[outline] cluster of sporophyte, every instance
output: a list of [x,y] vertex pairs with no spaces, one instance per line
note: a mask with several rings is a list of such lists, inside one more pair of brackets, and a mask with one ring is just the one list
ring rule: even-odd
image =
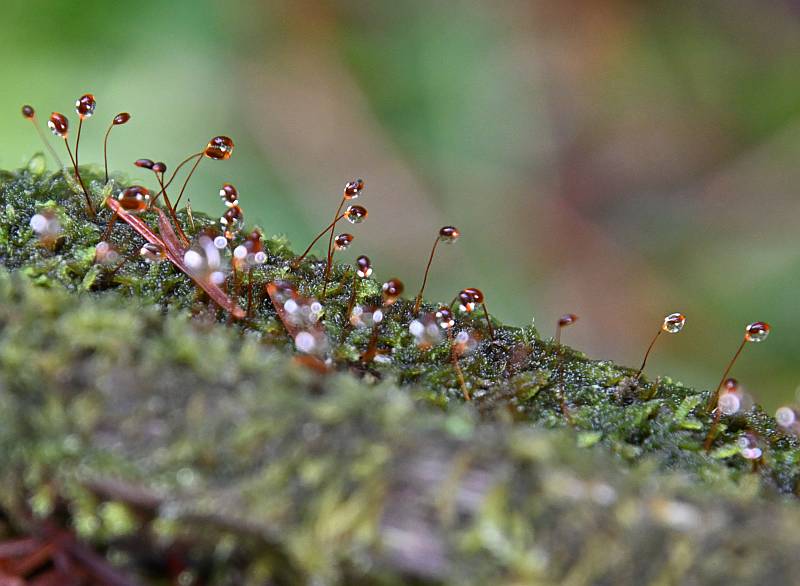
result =
[[[78,165],[80,128],[95,109],[95,98],[87,93],[75,104],[80,120],[74,149],[70,147],[68,117],[54,112],[48,123],[54,134],[65,141],[73,172],[48,175],[38,166],[4,176],[1,193],[0,258],[7,267],[22,269],[39,284],[57,281],[73,289],[92,291],[118,290],[162,305],[190,310],[197,320],[224,321],[267,344],[290,347],[299,362],[322,375],[345,369],[370,381],[390,377],[441,407],[452,401],[470,401],[482,416],[575,427],[584,446],[603,442],[626,460],[651,455],[667,467],[740,479],[752,474],[784,493],[798,492],[800,454],[793,409],[779,411],[780,424],[764,413],[728,375],[745,345],[765,340],[771,328],[761,321],[750,324],[714,392],[698,392],[666,379],[649,381],[643,374],[647,359],[662,333],[680,333],[687,319],[680,313],[667,314],[647,349],[638,371],[588,359],[560,343],[562,328],[577,322],[571,313],[559,319],[554,339],[541,339],[533,327],[517,328],[498,323],[488,314],[485,293],[474,287],[460,289],[450,304],[429,305],[422,298],[438,244],[457,241],[459,229],[445,225],[436,235],[415,300],[403,298],[404,286],[397,278],[374,281],[372,260],[361,254],[353,265],[334,263],[336,252],[352,246],[354,235],[335,231],[343,219],[355,225],[367,219],[366,208],[350,203],[364,194],[364,180],[347,181],[333,219],[301,255],[294,255],[284,240],[266,238],[258,228],[245,230],[243,205],[236,187],[224,182],[219,191],[225,211],[218,221],[179,206],[192,174],[203,159],[226,160],[233,154],[234,142],[226,136],[213,137],[202,150],[184,159],[168,177],[166,163],[143,158],[134,165],[152,171],[157,187],[133,185]],[[168,193],[183,167],[193,164],[173,202]],[[316,243],[329,236],[324,261],[308,255]],[[125,113],[113,118],[110,129],[131,119]],[[34,109],[25,105],[22,114],[36,125]]]

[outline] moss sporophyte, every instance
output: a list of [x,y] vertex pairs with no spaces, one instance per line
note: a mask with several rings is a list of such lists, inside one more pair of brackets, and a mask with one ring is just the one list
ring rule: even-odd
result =
[[[745,413],[719,407],[719,400],[731,402],[720,383],[714,393],[698,392],[664,380],[648,381],[642,376],[648,357],[660,334],[681,332],[686,318],[680,313],[668,314],[649,346],[638,371],[586,359],[560,343],[560,330],[578,319],[570,313],[559,320],[554,341],[541,339],[533,328],[515,328],[496,323],[488,313],[483,292],[476,288],[463,288],[448,306],[423,303],[424,288],[438,243],[458,240],[461,232],[453,226],[442,227],[433,244],[420,289],[412,303],[402,298],[403,284],[395,278],[380,285],[372,279],[372,263],[362,254],[353,266],[334,264],[334,252],[349,247],[355,237],[345,232],[334,238],[335,227],[342,218],[356,224],[368,217],[365,207],[344,204],[364,194],[364,179],[347,181],[334,218],[301,255],[295,256],[282,240],[264,239],[259,229],[244,231],[242,199],[234,184],[224,182],[219,191],[225,210],[217,223],[198,213],[188,222],[187,210],[178,207],[192,173],[202,159],[227,160],[233,154],[234,142],[224,135],[211,138],[205,148],[181,161],[166,179],[166,164],[142,157],[133,164],[153,171],[157,188],[131,185],[78,165],[80,131],[71,150],[66,116],[54,113],[47,125],[64,141],[73,164],[73,177],[24,170],[6,176],[3,191],[7,207],[15,212],[6,218],[5,265],[24,269],[41,283],[56,281],[88,291],[114,290],[150,298],[165,306],[185,308],[197,316],[210,316],[279,346],[289,340],[304,362],[319,371],[346,370],[375,379],[389,375],[440,406],[459,398],[474,401],[479,412],[554,425],[565,421],[578,430],[602,431],[601,440],[630,457],[666,451],[680,445],[686,469],[695,469],[704,452],[732,471],[745,470],[743,453],[730,450],[748,433],[765,438],[763,415],[757,406]],[[781,468],[789,460],[765,449],[760,470],[765,481],[785,492],[795,492],[800,473]],[[795,449],[794,434],[770,421],[773,450]],[[748,326],[745,338],[723,376],[723,382],[746,342],[766,339],[770,326],[757,322]],[[95,97],[87,93],[75,103],[80,127],[96,111]],[[182,168],[194,162],[173,204],[168,191]],[[327,233],[329,244],[324,263],[309,255],[314,245]],[[116,114],[109,129],[129,121],[129,113]],[[25,105],[22,115],[37,126],[34,108]],[[84,196],[85,206],[79,206],[75,188]]]

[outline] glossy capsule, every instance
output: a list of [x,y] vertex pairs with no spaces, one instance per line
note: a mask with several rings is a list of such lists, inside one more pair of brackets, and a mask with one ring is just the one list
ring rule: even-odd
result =
[[113,118],[112,123],[114,125],[124,125],[130,120],[131,116],[128,112],[123,112],[118,114]]
[[435,318],[437,323],[441,328],[446,330],[452,328],[455,324],[455,322],[452,311],[446,306],[442,306],[435,312]]
[[216,136],[209,141],[203,152],[205,157],[216,160],[228,160],[232,154],[234,146],[233,140],[226,136]]
[[365,207],[356,205],[352,205],[347,208],[345,212],[345,217],[349,222],[353,224],[357,224],[363,222],[367,217],[368,213]]
[[239,198],[238,191],[235,186],[229,183],[224,183],[219,191],[219,195],[224,204],[228,207],[233,207],[239,205]]
[[748,325],[745,332],[745,338],[748,342],[759,343],[767,339],[771,329],[769,325],[765,322],[755,322]]
[[678,333],[683,329],[686,319],[684,315],[680,313],[673,313],[665,316],[662,326],[663,331],[673,334]]
[[21,111],[24,118],[29,119],[33,119],[35,115],[35,111],[33,107],[29,105],[23,105]]
[[385,282],[382,286],[383,301],[385,305],[390,305],[396,302],[404,290],[404,285],[399,279],[393,278]]
[[577,315],[573,314],[564,314],[559,318],[558,323],[558,327],[562,328],[567,327],[575,323],[579,319]]
[[372,275],[373,269],[371,264],[371,260],[365,255],[360,255],[356,260],[356,273],[358,277],[363,278],[367,278]]
[[360,196],[365,186],[364,180],[359,178],[348,182],[346,184],[343,191],[343,195],[344,199],[349,200],[354,199]]
[[154,172],[163,174],[166,172],[167,168],[166,164],[162,162],[154,162],[152,168]]
[[141,248],[139,253],[142,258],[151,263],[156,263],[165,260],[166,254],[164,247],[160,245],[152,243],[145,243]]
[[348,233],[344,233],[336,236],[334,240],[334,244],[335,250],[339,251],[346,250],[354,240],[354,236]]
[[147,170],[152,170],[154,166],[154,162],[152,160],[145,158],[139,159],[134,162],[134,165],[140,168],[149,169]]
[[148,208],[151,198],[150,191],[146,188],[142,186],[131,186],[122,191],[117,197],[121,207],[126,211],[134,214],[143,212]]
[[75,108],[77,113],[81,119],[85,119],[91,117],[94,113],[96,106],[96,102],[95,98],[92,94],[88,93],[80,97],[75,104]]
[[452,243],[456,241],[460,236],[460,231],[456,227],[452,226],[445,226],[440,229],[439,234],[439,241],[447,243]]
[[220,224],[222,227],[226,237],[230,240],[234,234],[241,230],[244,220],[242,209],[238,206],[234,206],[227,209],[220,219]]
[[55,136],[66,139],[68,135],[69,127],[69,123],[67,117],[62,114],[57,112],[53,112],[48,121],[48,126]]

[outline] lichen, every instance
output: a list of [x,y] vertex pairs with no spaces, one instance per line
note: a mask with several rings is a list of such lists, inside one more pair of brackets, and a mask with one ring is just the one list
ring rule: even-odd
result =
[[[110,267],[94,263],[94,251],[112,214],[106,208],[91,220],[69,180],[40,170],[0,174],[0,382],[0,503],[14,527],[24,527],[65,508],[74,530],[135,573],[146,574],[138,558],[124,547],[126,535],[154,531],[153,550],[184,540],[211,583],[408,583],[671,583],[691,577],[700,584],[735,578],[738,583],[769,583],[796,573],[794,528],[800,517],[794,502],[779,502],[778,493],[793,494],[798,480],[799,444],[758,407],[722,420],[711,452],[702,448],[712,420],[704,408],[710,394],[665,379],[632,384],[633,371],[542,339],[535,330],[494,323],[495,340],[488,337],[482,317],[457,317],[457,327],[479,334],[478,346],[459,360],[472,400],[465,404],[446,338],[428,350],[418,348],[409,332],[413,304],[403,299],[388,309],[378,332],[382,361],[361,362],[371,331],[349,327],[346,317],[354,270],[345,264],[335,266],[321,322],[331,343],[332,372],[323,375],[290,358],[298,355],[264,287],[276,279],[290,280],[305,297],[320,295],[325,264],[313,258],[293,270],[293,253],[284,239],[267,240],[268,261],[254,271],[256,302],[249,318],[234,322],[199,293],[192,280],[169,263],[149,264],[138,256],[143,239],[119,222],[110,239],[126,260]],[[57,215],[64,234],[52,247],[44,247],[29,226],[31,216],[46,209]],[[757,466],[741,457],[736,441],[745,430],[759,434],[765,454]],[[359,287],[358,304],[379,304],[380,285],[369,278]],[[205,215],[181,216],[190,236],[214,222]],[[118,183],[106,186],[87,169],[83,174],[94,193],[118,194]],[[155,228],[154,213],[141,216]]]

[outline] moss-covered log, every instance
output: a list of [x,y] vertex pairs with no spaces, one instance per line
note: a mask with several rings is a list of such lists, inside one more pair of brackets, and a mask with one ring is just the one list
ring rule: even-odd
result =
[[[482,318],[459,318],[456,328],[475,333],[478,347],[459,359],[473,402],[465,407],[447,337],[423,351],[409,332],[411,304],[402,300],[389,310],[378,331],[382,359],[366,364],[358,358],[369,344],[370,330],[350,327],[345,315],[351,292],[352,268],[338,265],[322,318],[332,373],[320,374],[291,359],[294,345],[263,286],[277,279],[289,279],[303,296],[319,295],[324,264],[311,259],[294,271],[285,241],[268,240],[268,262],[253,272],[256,298],[251,317],[233,325],[201,296],[191,279],[166,262],[151,265],[138,257],[143,240],[123,224],[115,227],[111,240],[125,262],[107,265],[95,262],[95,249],[111,216],[107,209],[91,221],[65,178],[27,171],[5,175],[0,190],[0,261],[11,272],[0,276],[0,491],[9,531],[34,531],[47,518],[67,525],[145,583],[164,571],[166,552],[179,548],[189,571],[214,584],[265,583],[630,584],[791,582],[798,571],[796,527],[800,516],[792,496],[798,478],[798,442],[758,408],[722,419],[712,451],[702,450],[712,420],[702,407],[709,395],[666,380],[632,383],[630,369],[594,360],[540,338],[534,329],[495,325],[496,340],[487,339]],[[45,247],[29,225],[32,216],[44,210],[58,218],[63,232]],[[740,456],[737,440],[744,431],[757,434],[765,455],[755,465]],[[367,279],[355,297],[360,304],[379,303],[379,284]],[[119,191],[95,180],[89,184],[95,193]],[[193,235],[211,222],[195,213]],[[245,306],[247,277],[242,275],[240,305]],[[569,423],[561,412],[561,392],[569,409]],[[142,219],[156,226],[152,213]]]

